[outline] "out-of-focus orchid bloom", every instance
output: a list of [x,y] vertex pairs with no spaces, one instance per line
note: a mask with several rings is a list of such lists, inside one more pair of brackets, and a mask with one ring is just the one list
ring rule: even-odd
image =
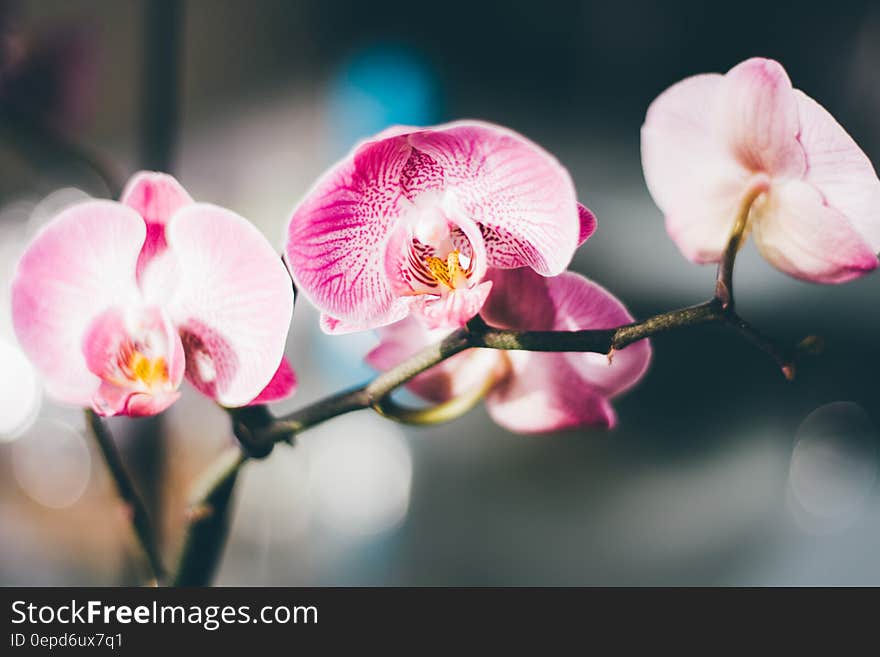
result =
[[529,267],[546,277],[564,272],[578,244],[591,233],[596,223],[587,209],[579,215],[573,184],[566,170],[552,156],[517,133],[485,122],[463,121],[431,128],[393,127],[357,146],[351,154],[329,170],[295,210],[289,228],[285,258],[301,291],[323,312],[322,328],[336,334],[395,323],[413,311],[430,328],[461,326],[478,313],[490,291],[487,269]]
[[[609,400],[636,383],[647,370],[651,354],[650,342],[643,340],[615,353],[612,359],[601,353],[549,353],[472,349],[452,357],[413,379],[407,387],[428,401],[443,402],[479,387],[492,386],[486,398],[487,409],[495,421],[512,431],[523,433],[539,433],[584,426],[614,427],[617,418]],[[573,330],[610,328],[631,322],[633,318],[619,301],[600,286],[575,273],[567,272],[552,278],[545,278],[528,269],[490,271],[488,277],[493,287],[481,314],[491,326],[524,330]],[[411,317],[378,330],[382,342],[367,357],[368,363],[380,370],[387,370],[427,345],[439,340],[448,332],[428,329]]]
[[98,200],[82,202],[63,211],[43,228],[21,257],[12,286],[13,323],[21,346],[43,375],[49,393],[60,401],[94,408],[99,415],[151,415],[162,411],[179,397],[178,388],[184,376],[202,392],[226,407],[274,400],[292,393],[296,379],[282,355],[293,309],[293,289],[285,268],[267,240],[248,221],[228,210],[204,203],[195,203],[174,178],[158,173],[139,173],[128,183],[121,202]]
[[868,158],[836,120],[817,102],[793,87],[782,65],[772,60],[753,58],[736,66],[726,74],[705,74],[688,78],[667,89],[650,105],[642,132],[642,155],[645,177],[653,198],[666,216],[667,230],[685,256],[697,263],[719,262],[739,214],[748,212],[746,230],[751,232],[762,255],[776,267],[792,276],[820,283],[840,283],[862,275],[878,266],[876,254],[880,249],[880,182]]

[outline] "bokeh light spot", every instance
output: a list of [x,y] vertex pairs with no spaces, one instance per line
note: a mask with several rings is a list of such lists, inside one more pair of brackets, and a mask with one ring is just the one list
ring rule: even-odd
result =
[[31,425],[36,418],[40,408],[42,399],[42,390],[34,368],[19,348],[7,340],[0,338],[0,401],[0,442],[8,442],[16,438]]
[[395,528],[405,517],[409,506],[412,478],[412,460],[409,447],[401,430],[378,418],[353,416],[337,419],[328,431],[316,431],[303,437],[301,445],[307,445],[309,461],[309,488],[314,516],[332,530],[340,534],[354,536],[372,535]]
[[869,417],[862,407],[852,402],[835,402],[823,406],[812,412],[802,423],[798,429],[789,472],[789,496],[796,520],[803,529],[820,533],[837,531],[846,527],[859,516],[875,482],[877,470],[877,433]]
[[22,490],[35,501],[49,508],[58,509],[68,508],[78,501],[88,485],[91,469],[91,457],[84,437],[80,431],[65,423],[55,420],[40,419],[14,443],[12,449],[12,461],[14,476]]

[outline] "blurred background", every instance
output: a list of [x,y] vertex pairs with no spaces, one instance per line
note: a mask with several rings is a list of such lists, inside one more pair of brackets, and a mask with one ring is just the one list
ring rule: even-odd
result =
[[[252,220],[279,249],[289,212],[321,172],[363,137],[394,123],[427,124],[458,118],[480,118],[510,126],[542,144],[569,167],[582,201],[596,212],[601,228],[577,255],[573,267],[613,290],[637,317],[700,301],[711,295],[714,271],[686,263],[670,241],[642,180],[638,134],[647,106],[658,93],[687,74],[725,70],[754,54],[779,59],[796,85],[828,107],[875,162],[880,162],[880,7],[871,2],[777,3],[510,1],[504,3],[292,0],[193,0],[178,2],[0,1],[0,557],[0,585],[141,584],[145,576],[125,513],[78,411],[44,399],[38,379],[17,346],[10,326],[8,288],[14,264],[27,241],[56,211],[84,197],[116,194],[105,178],[157,167],[172,170],[195,198],[227,206]],[[795,381],[788,384],[768,358],[722,328],[691,329],[656,339],[653,366],[642,384],[617,402],[619,429],[536,437],[513,436],[494,426],[481,408],[450,424],[427,429],[406,429],[366,412],[334,419],[244,470],[238,485],[231,533],[216,583],[231,585],[733,585],[880,584],[879,386],[880,276],[840,286],[812,286],[783,276],[746,247],[738,263],[736,284],[741,312],[769,334],[791,342],[813,333],[826,339],[826,352],[801,364]],[[233,438],[225,414],[189,388],[181,401],[158,419],[112,421],[121,451],[159,526],[165,560],[171,563],[181,544],[189,487]],[[330,338],[319,333],[316,312],[298,302],[287,350],[301,380],[298,395],[276,409],[282,413],[371,376],[359,360],[374,342],[370,335]]]

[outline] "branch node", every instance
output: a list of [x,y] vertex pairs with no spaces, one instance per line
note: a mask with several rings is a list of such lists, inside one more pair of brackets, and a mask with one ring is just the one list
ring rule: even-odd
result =
[[275,439],[265,437],[267,430],[271,428],[275,420],[266,406],[258,405],[232,409],[227,409],[233,419],[233,432],[249,458],[262,459],[270,455],[275,445]]

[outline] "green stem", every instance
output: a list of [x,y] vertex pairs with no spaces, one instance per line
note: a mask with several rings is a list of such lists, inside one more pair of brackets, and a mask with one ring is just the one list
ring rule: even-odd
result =
[[716,281],[715,298],[719,300],[724,309],[732,309],[734,305],[733,288],[733,274],[736,257],[747,235],[749,224],[749,218],[752,206],[757,198],[766,191],[766,186],[762,184],[755,184],[744,196],[741,203],[724,252],[718,266]]
[[520,350],[550,352],[586,352],[607,353],[621,349],[637,341],[676,329],[708,323],[725,321],[725,315],[718,301],[714,299],[703,304],[660,314],[640,322],[609,329],[573,331],[527,331],[505,330],[488,327],[484,332],[471,335],[471,346],[508,350]]
[[483,382],[464,392],[444,402],[432,406],[413,408],[400,404],[389,395],[372,404],[373,409],[384,417],[404,424],[417,425],[432,425],[447,422],[462,416],[476,406],[495,385],[498,381],[498,376],[488,376]]
[[[402,413],[402,421],[417,421],[426,417],[421,409],[418,414],[386,400],[392,392],[416,376],[454,355],[470,348],[551,352],[590,352],[610,354],[640,340],[683,328],[713,323],[727,326],[774,358],[789,379],[797,351],[786,350],[762,334],[735,313],[731,307],[724,308],[722,300],[714,298],[705,303],[656,315],[643,321],[608,329],[595,329],[575,331],[520,331],[494,328],[482,322],[472,322],[468,329],[457,330],[442,341],[425,349],[362,386],[335,394],[273,421],[259,435],[265,440],[277,442],[290,440],[297,434],[338,415],[371,407],[386,414]],[[453,416],[445,409],[435,416],[449,419]],[[463,413],[474,404],[460,404]]]
[[152,526],[146,507],[125,468],[112,436],[103,419],[90,409],[85,412],[87,424],[90,428],[117,489],[119,495],[132,511],[132,525],[139,543],[147,559],[153,577],[158,584],[164,578],[165,572],[159,552],[155,542]]
[[231,501],[238,473],[248,457],[238,447],[225,451],[203,476],[195,488],[192,502],[188,511],[189,521],[180,560],[176,568],[172,584],[176,586],[205,586],[211,581],[218,567],[228,533],[231,511]]
[[470,341],[471,335],[466,329],[459,329],[440,342],[426,348],[397,366],[378,376],[367,384],[337,393],[314,403],[276,420],[260,434],[263,439],[275,442],[288,441],[297,434],[311,427],[343,414],[372,407],[376,407],[392,392],[414,377],[450,357],[473,346]]

